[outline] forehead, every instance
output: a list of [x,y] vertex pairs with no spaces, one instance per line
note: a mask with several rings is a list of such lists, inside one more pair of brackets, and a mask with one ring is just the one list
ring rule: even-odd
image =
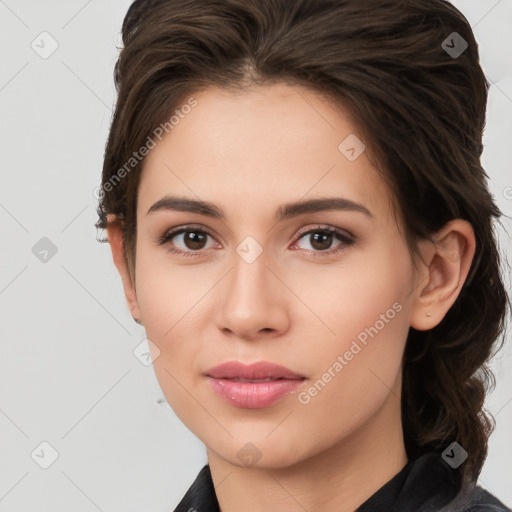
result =
[[310,196],[342,196],[368,205],[378,215],[389,214],[389,191],[382,178],[370,162],[365,150],[363,137],[340,108],[324,97],[298,86],[277,84],[268,86],[256,86],[244,91],[234,92],[216,88],[211,88],[191,95],[196,103],[194,107],[179,110],[173,127],[146,157],[139,187],[138,209],[145,213],[157,199],[168,193],[207,200],[221,205],[227,213],[239,214],[248,207],[259,211],[272,210],[278,205]]

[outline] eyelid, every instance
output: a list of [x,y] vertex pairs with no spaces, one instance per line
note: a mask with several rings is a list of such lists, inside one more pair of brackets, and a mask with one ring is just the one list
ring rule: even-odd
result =
[[324,231],[329,232],[335,234],[339,234],[344,236],[348,239],[354,241],[356,237],[351,233],[345,229],[339,228],[326,224],[318,224],[312,227],[301,228],[297,233],[295,238],[299,239],[303,235],[312,232],[317,231],[319,232]]

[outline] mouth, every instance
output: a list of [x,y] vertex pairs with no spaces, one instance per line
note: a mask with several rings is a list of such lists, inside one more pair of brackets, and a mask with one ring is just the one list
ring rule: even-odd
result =
[[206,376],[218,379],[237,380],[241,382],[264,382],[274,380],[285,380],[283,379],[294,380],[305,379],[305,376],[299,374],[283,366],[271,362],[263,361],[247,365],[238,361],[228,361],[212,368],[205,372]]
[[307,378],[280,365],[263,361],[258,363],[248,365],[235,361],[224,363],[209,370],[205,374],[208,378],[211,388],[224,400],[236,407],[256,409],[270,406],[280,401],[287,395],[295,392]]

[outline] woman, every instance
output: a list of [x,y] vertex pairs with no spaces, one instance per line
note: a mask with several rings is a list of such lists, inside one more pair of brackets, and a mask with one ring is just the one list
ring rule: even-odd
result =
[[97,227],[105,229],[133,318],[145,326],[157,378],[170,406],[207,448],[208,462],[175,511],[357,511],[511,510],[475,483],[485,460],[492,419],[481,410],[491,376],[486,365],[502,334],[507,305],[492,222],[501,215],[488,190],[480,160],[488,84],[479,63],[477,45],[468,22],[458,10],[443,0],[376,1],[346,0],[136,0],[130,7],[123,24],[123,46],[115,71],[118,99],[105,154]]

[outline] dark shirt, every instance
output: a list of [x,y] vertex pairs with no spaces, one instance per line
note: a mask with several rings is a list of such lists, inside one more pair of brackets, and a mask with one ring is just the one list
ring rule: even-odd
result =
[[[403,469],[361,505],[354,512],[512,512],[494,496],[482,488],[476,485],[461,491],[454,477],[453,469],[437,454],[431,452],[405,464]],[[203,468],[176,508],[173,512],[220,512],[219,506],[216,496],[209,466],[207,463]]]

